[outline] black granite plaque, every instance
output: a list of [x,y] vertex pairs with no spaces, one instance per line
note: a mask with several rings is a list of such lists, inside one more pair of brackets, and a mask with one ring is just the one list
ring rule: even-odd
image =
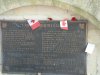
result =
[[39,73],[37,72],[44,73],[58,73],[62,74],[63,73],[71,75],[85,75],[86,73],[86,57],[85,48],[87,43],[86,38],[86,23],[88,22],[81,20],[73,22],[72,21],[68,21],[68,26],[69,30],[62,30],[60,27],[60,21],[40,21],[41,25],[40,27],[34,30],[33,31],[27,22],[28,21],[2,21],[1,30],[2,28],[2,45],[3,71],[5,73],[27,73],[25,72],[32,73]]

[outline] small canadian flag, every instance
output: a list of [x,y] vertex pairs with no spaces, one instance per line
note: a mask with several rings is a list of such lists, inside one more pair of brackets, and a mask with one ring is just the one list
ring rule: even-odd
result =
[[68,24],[66,19],[61,21],[60,20],[60,25],[61,29],[66,30],[68,30]]
[[27,21],[31,27],[33,31],[34,30],[37,29],[39,26],[40,28],[40,24],[41,25],[39,21],[37,20],[28,19]]

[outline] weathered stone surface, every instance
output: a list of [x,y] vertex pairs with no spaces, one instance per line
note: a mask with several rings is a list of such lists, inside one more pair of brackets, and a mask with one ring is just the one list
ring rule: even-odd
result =
[[77,14],[78,14],[89,20],[89,21],[100,28],[100,14],[99,16],[100,10],[100,0],[19,0],[21,1],[17,0],[0,0],[0,12],[1,14],[9,10],[17,8],[24,6],[35,5],[44,5],[55,6],[65,9],[69,9],[76,13]]
[[[100,75],[100,49],[99,51],[100,47],[100,28],[99,30],[100,26],[100,0],[0,0],[0,15],[1,13],[0,18],[2,18],[4,16],[9,19],[10,18],[7,16],[12,16],[17,19],[20,19],[16,17],[18,16],[21,17],[22,20],[24,15],[25,16],[26,14],[26,16],[37,15],[38,18],[43,18],[43,16],[45,20],[46,19],[43,15],[47,16],[45,17],[50,17],[55,16],[52,18],[56,19],[58,18],[59,19],[64,18],[64,16],[67,16],[69,18],[74,15],[76,16],[77,15],[81,16],[89,20],[92,24],[89,24],[88,37],[88,42],[94,43],[96,46],[95,50],[92,55],[88,55],[87,62],[87,67],[88,75]],[[42,8],[41,10],[43,10],[42,12],[38,11],[41,9],[38,9],[41,7]],[[33,5],[45,5],[43,6],[35,6]],[[96,25],[98,27],[96,27],[92,25]],[[67,11],[72,11],[68,13]],[[1,39],[0,37],[0,41],[1,43]],[[5,74],[3,75],[7,75],[9,74]],[[58,7],[60,8],[55,8]],[[20,74],[15,74],[18,75]],[[25,74],[28,75],[30,74]],[[37,7],[37,11],[36,9]],[[72,12],[72,16],[71,14]],[[10,73],[9,75],[11,75]],[[49,6],[51,7],[48,7]],[[63,9],[60,9],[61,8]],[[42,17],[41,16],[42,14]]]

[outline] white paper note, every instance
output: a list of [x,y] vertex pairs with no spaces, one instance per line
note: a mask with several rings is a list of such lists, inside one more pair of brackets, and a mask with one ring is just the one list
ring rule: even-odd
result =
[[86,52],[90,54],[92,54],[94,50],[95,46],[95,44],[89,43],[88,44],[85,51]]
[[41,73],[38,73],[38,75],[41,75]]

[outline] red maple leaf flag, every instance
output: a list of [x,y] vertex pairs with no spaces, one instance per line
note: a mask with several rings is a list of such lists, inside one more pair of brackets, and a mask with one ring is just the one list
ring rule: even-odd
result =
[[61,29],[66,30],[68,30],[68,24],[66,19],[61,21],[60,20],[60,25]]
[[36,28],[40,27],[40,25],[41,25],[39,21],[37,20],[28,19],[27,21],[32,29],[33,30],[38,29]]

